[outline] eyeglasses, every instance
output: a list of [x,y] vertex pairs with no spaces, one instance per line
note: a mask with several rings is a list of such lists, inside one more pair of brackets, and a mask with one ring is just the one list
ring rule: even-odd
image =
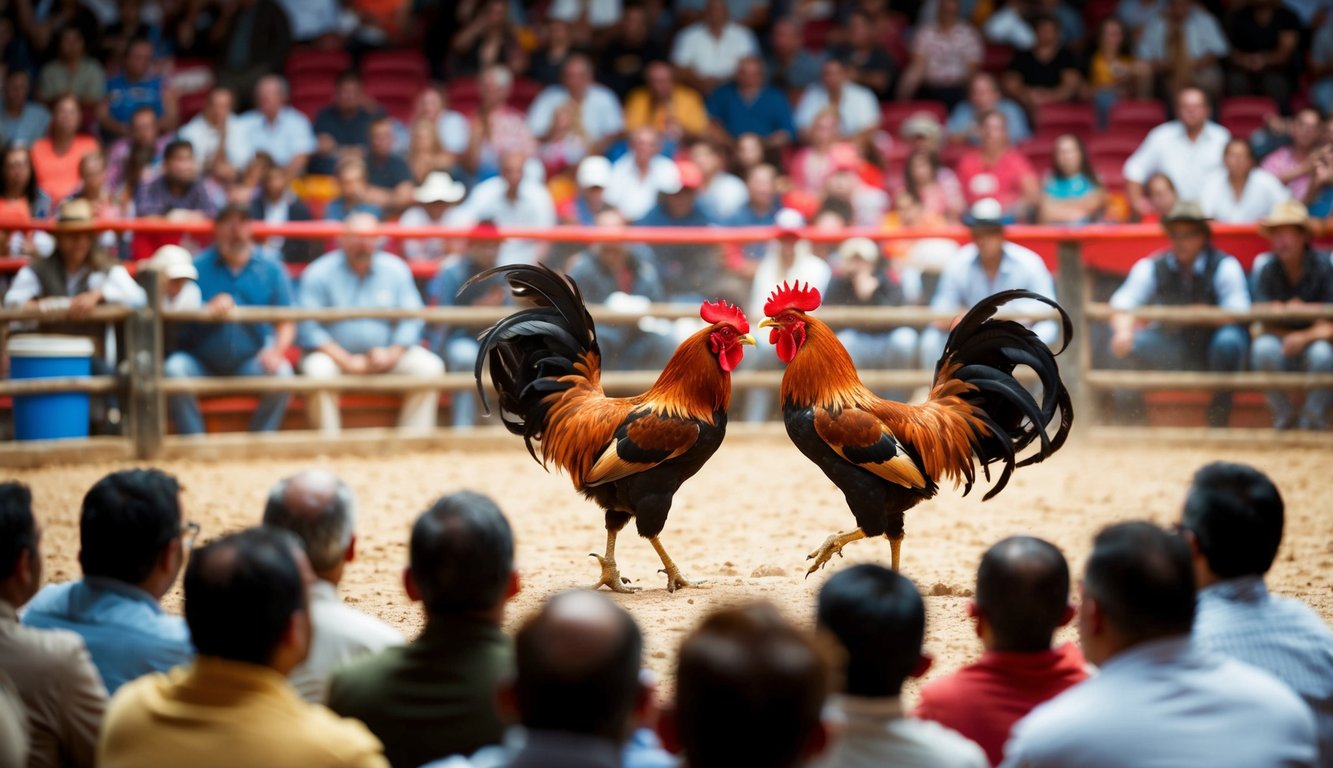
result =
[[201,531],[201,526],[195,522],[187,522],[183,524],[181,531],[181,537],[187,551],[193,549],[197,538]]

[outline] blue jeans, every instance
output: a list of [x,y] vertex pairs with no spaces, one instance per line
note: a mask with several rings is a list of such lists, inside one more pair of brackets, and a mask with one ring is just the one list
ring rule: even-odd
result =
[[[1136,332],[1131,354],[1125,360],[1116,360],[1113,364],[1115,368],[1135,370],[1171,370],[1229,372],[1244,371],[1249,340],[1245,329],[1237,325],[1228,325],[1217,328],[1198,327],[1176,328],[1151,327]],[[1232,404],[1232,392],[1215,392],[1207,413],[1208,426],[1225,427],[1229,423]],[[1138,393],[1117,392],[1115,397],[1120,411],[1135,410],[1139,407]]]
[[[233,369],[221,369],[210,366],[187,352],[177,351],[168,356],[164,364],[165,377],[172,378],[214,376],[256,376],[269,375],[263,368],[257,355],[252,357]],[[168,411],[178,434],[189,435],[205,433],[205,426],[196,397],[187,393],[168,396]],[[264,395],[250,421],[250,432],[276,431],[280,426],[291,395],[285,392]],[[289,377],[294,374],[290,364],[284,361],[276,376]]]
[[[480,348],[477,340],[467,336],[460,336],[449,340],[444,344],[443,355],[447,372],[470,372],[474,370]],[[470,428],[476,425],[478,406],[478,397],[473,390],[460,390],[454,392],[452,396],[453,426],[457,428]]]
[[[1324,373],[1333,372],[1333,344],[1323,340],[1312,342],[1300,354],[1293,356],[1283,355],[1282,340],[1278,335],[1267,334],[1254,340],[1251,352],[1252,363],[1254,370],[1266,372],[1303,371],[1314,373]],[[1327,423],[1327,412],[1333,401],[1333,389],[1307,390],[1304,406],[1300,415],[1300,424],[1308,428],[1323,428]],[[1289,391],[1275,390],[1265,393],[1274,415],[1275,426],[1296,426],[1297,416]]]

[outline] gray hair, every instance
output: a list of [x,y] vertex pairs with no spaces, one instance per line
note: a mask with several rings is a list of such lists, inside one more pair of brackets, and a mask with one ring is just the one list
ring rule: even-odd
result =
[[263,525],[290,531],[300,539],[315,571],[321,573],[336,567],[344,558],[354,533],[356,500],[349,486],[331,473],[321,470],[308,470],[277,482],[270,491],[263,516]]
[[492,85],[497,88],[508,89],[512,88],[513,80],[513,74],[505,65],[497,64],[486,69],[484,74],[488,76],[492,81]]

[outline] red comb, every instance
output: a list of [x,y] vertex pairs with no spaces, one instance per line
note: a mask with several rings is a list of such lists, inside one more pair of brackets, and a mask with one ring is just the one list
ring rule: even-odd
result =
[[711,324],[722,323],[730,323],[739,333],[748,333],[750,329],[747,318],[738,306],[728,304],[725,300],[719,300],[714,303],[705,302],[701,304],[700,315],[703,320]]
[[773,317],[785,310],[792,309],[808,312],[818,308],[821,304],[821,297],[818,289],[811,288],[807,282],[803,287],[799,283],[791,285],[784,281],[782,285],[774,289],[764,307],[765,314],[769,317]]

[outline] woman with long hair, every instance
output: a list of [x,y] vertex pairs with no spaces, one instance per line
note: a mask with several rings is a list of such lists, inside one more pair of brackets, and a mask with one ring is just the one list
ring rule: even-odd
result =
[[52,115],[47,135],[34,143],[31,149],[32,164],[38,185],[54,200],[65,200],[79,184],[78,165],[84,155],[99,149],[97,141],[91,136],[79,133],[82,122],[82,113],[77,99],[70,93],[56,99],[51,106]]
[[19,144],[9,143],[3,150],[3,173],[0,191],[0,217],[39,221],[50,216],[51,198],[38,186],[30,154],[27,148]]
[[1226,145],[1223,156],[1224,167],[1205,180],[1200,205],[1204,213],[1217,221],[1227,223],[1253,223],[1268,216],[1277,204],[1291,197],[1290,191],[1272,174],[1258,167],[1252,147],[1245,138],[1233,137]]
[[428,116],[420,116],[410,124],[408,148],[406,159],[416,185],[420,185],[430,173],[438,171],[451,171],[456,163],[456,156],[446,150],[441,140],[435,124]]
[[1135,59],[1131,50],[1131,38],[1123,22],[1111,15],[1100,23],[1095,39],[1097,45],[1087,57],[1083,94],[1085,100],[1091,101],[1094,105],[1099,131],[1108,128],[1111,109],[1118,100],[1125,98],[1150,98],[1151,77],[1145,64]]
[[915,151],[905,160],[902,189],[896,197],[898,215],[902,225],[912,227],[956,225],[961,221],[966,205],[961,185],[953,171],[942,165],[936,153],[923,149]]
[[1044,182],[1042,199],[1038,212],[1038,222],[1045,224],[1082,224],[1098,220],[1106,207],[1106,191],[1091,166],[1088,155],[1081,140],[1072,133],[1058,136],[1053,147],[1052,168]]

